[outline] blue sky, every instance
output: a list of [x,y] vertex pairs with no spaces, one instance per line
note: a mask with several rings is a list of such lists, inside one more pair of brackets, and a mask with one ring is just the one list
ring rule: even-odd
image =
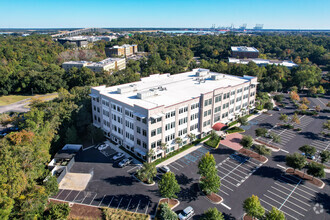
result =
[[0,28],[32,28],[99,27],[211,27],[212,23],[218,26],[229,26],[233,24],[237,27],[243,23],[247,23],[249,29],[257,24],[264,24],[265,29],[273,28],[296,29],[330,29],[330,0],[198,0],[88,0],[0,0]]

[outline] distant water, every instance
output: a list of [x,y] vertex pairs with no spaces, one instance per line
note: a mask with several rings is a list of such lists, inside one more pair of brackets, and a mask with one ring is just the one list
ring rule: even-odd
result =
[[[168,31],[163,31],[161,32],[168,33],[180,34],[189,33],[195,33],[193,34],[202,33],[212,33],[209,31],[200,31],[184,30],[170,30]],[[226,33],[223,31],[215,31],[218,33]]]

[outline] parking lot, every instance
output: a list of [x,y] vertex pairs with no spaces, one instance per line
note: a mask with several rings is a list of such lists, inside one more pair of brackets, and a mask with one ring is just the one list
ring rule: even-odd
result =
[[221,185],[219,193],[222,197],[224,195],[229,196],[238,187],[246,181],[258,168],[262,166],[262,165],[263,164],[258,161],[251,158],[250,159],[246,161],[237,159],[235,157],[229,156],[223,161],[217,164],[217,168],[219,175],[221,179]]
[[[317,140],[314,140],[310,145],[316,148],[316,149],[318,153],[317,152],[316,156],[317,154],[316,159],[317,162],[321,162],[321,157],[320,159],[319,153],[326,150],[329,150],[330,144],[330,139],[328,138],[321,138]],[[328,162],[330,161],[326,162],[323,164],[330,167],[330,162]]]
[[302,180],[290,175],[282,175],[262,196],[259,196],[261,203],[268,212],[273,206],[282,211],[285,215],[287,219],[293,219],[297,220],[306,218],[305,216],[309,210],[313,209],[313,199],[318,191],[316,187],[309,185],[303,183]]

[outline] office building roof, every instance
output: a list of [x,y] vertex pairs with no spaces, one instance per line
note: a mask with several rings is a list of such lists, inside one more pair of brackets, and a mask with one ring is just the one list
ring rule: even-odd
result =
[[228,57],[229,63],[244,64],[248,64],[249,62],[253,62],[257,64],[258,65],[280,65],[285,66],[289,68],[291,68],[299,65],[297,65],[297,64],[292,61],[286,60],[268,60],[259,58],[249,59],[240,59],[234,58]]
[[195,69],[192,71],[173,75],[167,74],[155,74],[145,78],[141,78],[140,81],[127,84],[109,87],[101,86],[92,88],[100,92],[100,94],[125,103],[132,106],[137,105],[146,109],[150,109],[161,106],[170,106],[185,101],[198,97],[202,94],[207,93],[219,88],[224,88],[230,86],[235,86],[250,81],[252,77],[241,77],[212,72],[206,69]]
[[256,48],[252,47],[240,46],[232,46],[231,49],[232,51],[239,52],[259,52]]

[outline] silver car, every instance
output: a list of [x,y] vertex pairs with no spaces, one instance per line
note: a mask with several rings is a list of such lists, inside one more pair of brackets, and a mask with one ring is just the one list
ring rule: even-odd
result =
[[191,218],[194,214],[194,211],[192,207],[190,206],[189,206],[183,210],[178,216],[179,219],[182,220],[187,220]]
[[170,168],[167,166],[165,165],[160,167],[159,166],[158,171],[161,172],[165,173],[170,172]]
[[133,158],[131,157],[127,158],[126,158],[119,162],[118,165],[120,167],[124,167],[130,164],[133,160]]
[[112,159],[115,161],[121,159],[125,156],[124,153],[118,152],[120,153],[115,154]]

